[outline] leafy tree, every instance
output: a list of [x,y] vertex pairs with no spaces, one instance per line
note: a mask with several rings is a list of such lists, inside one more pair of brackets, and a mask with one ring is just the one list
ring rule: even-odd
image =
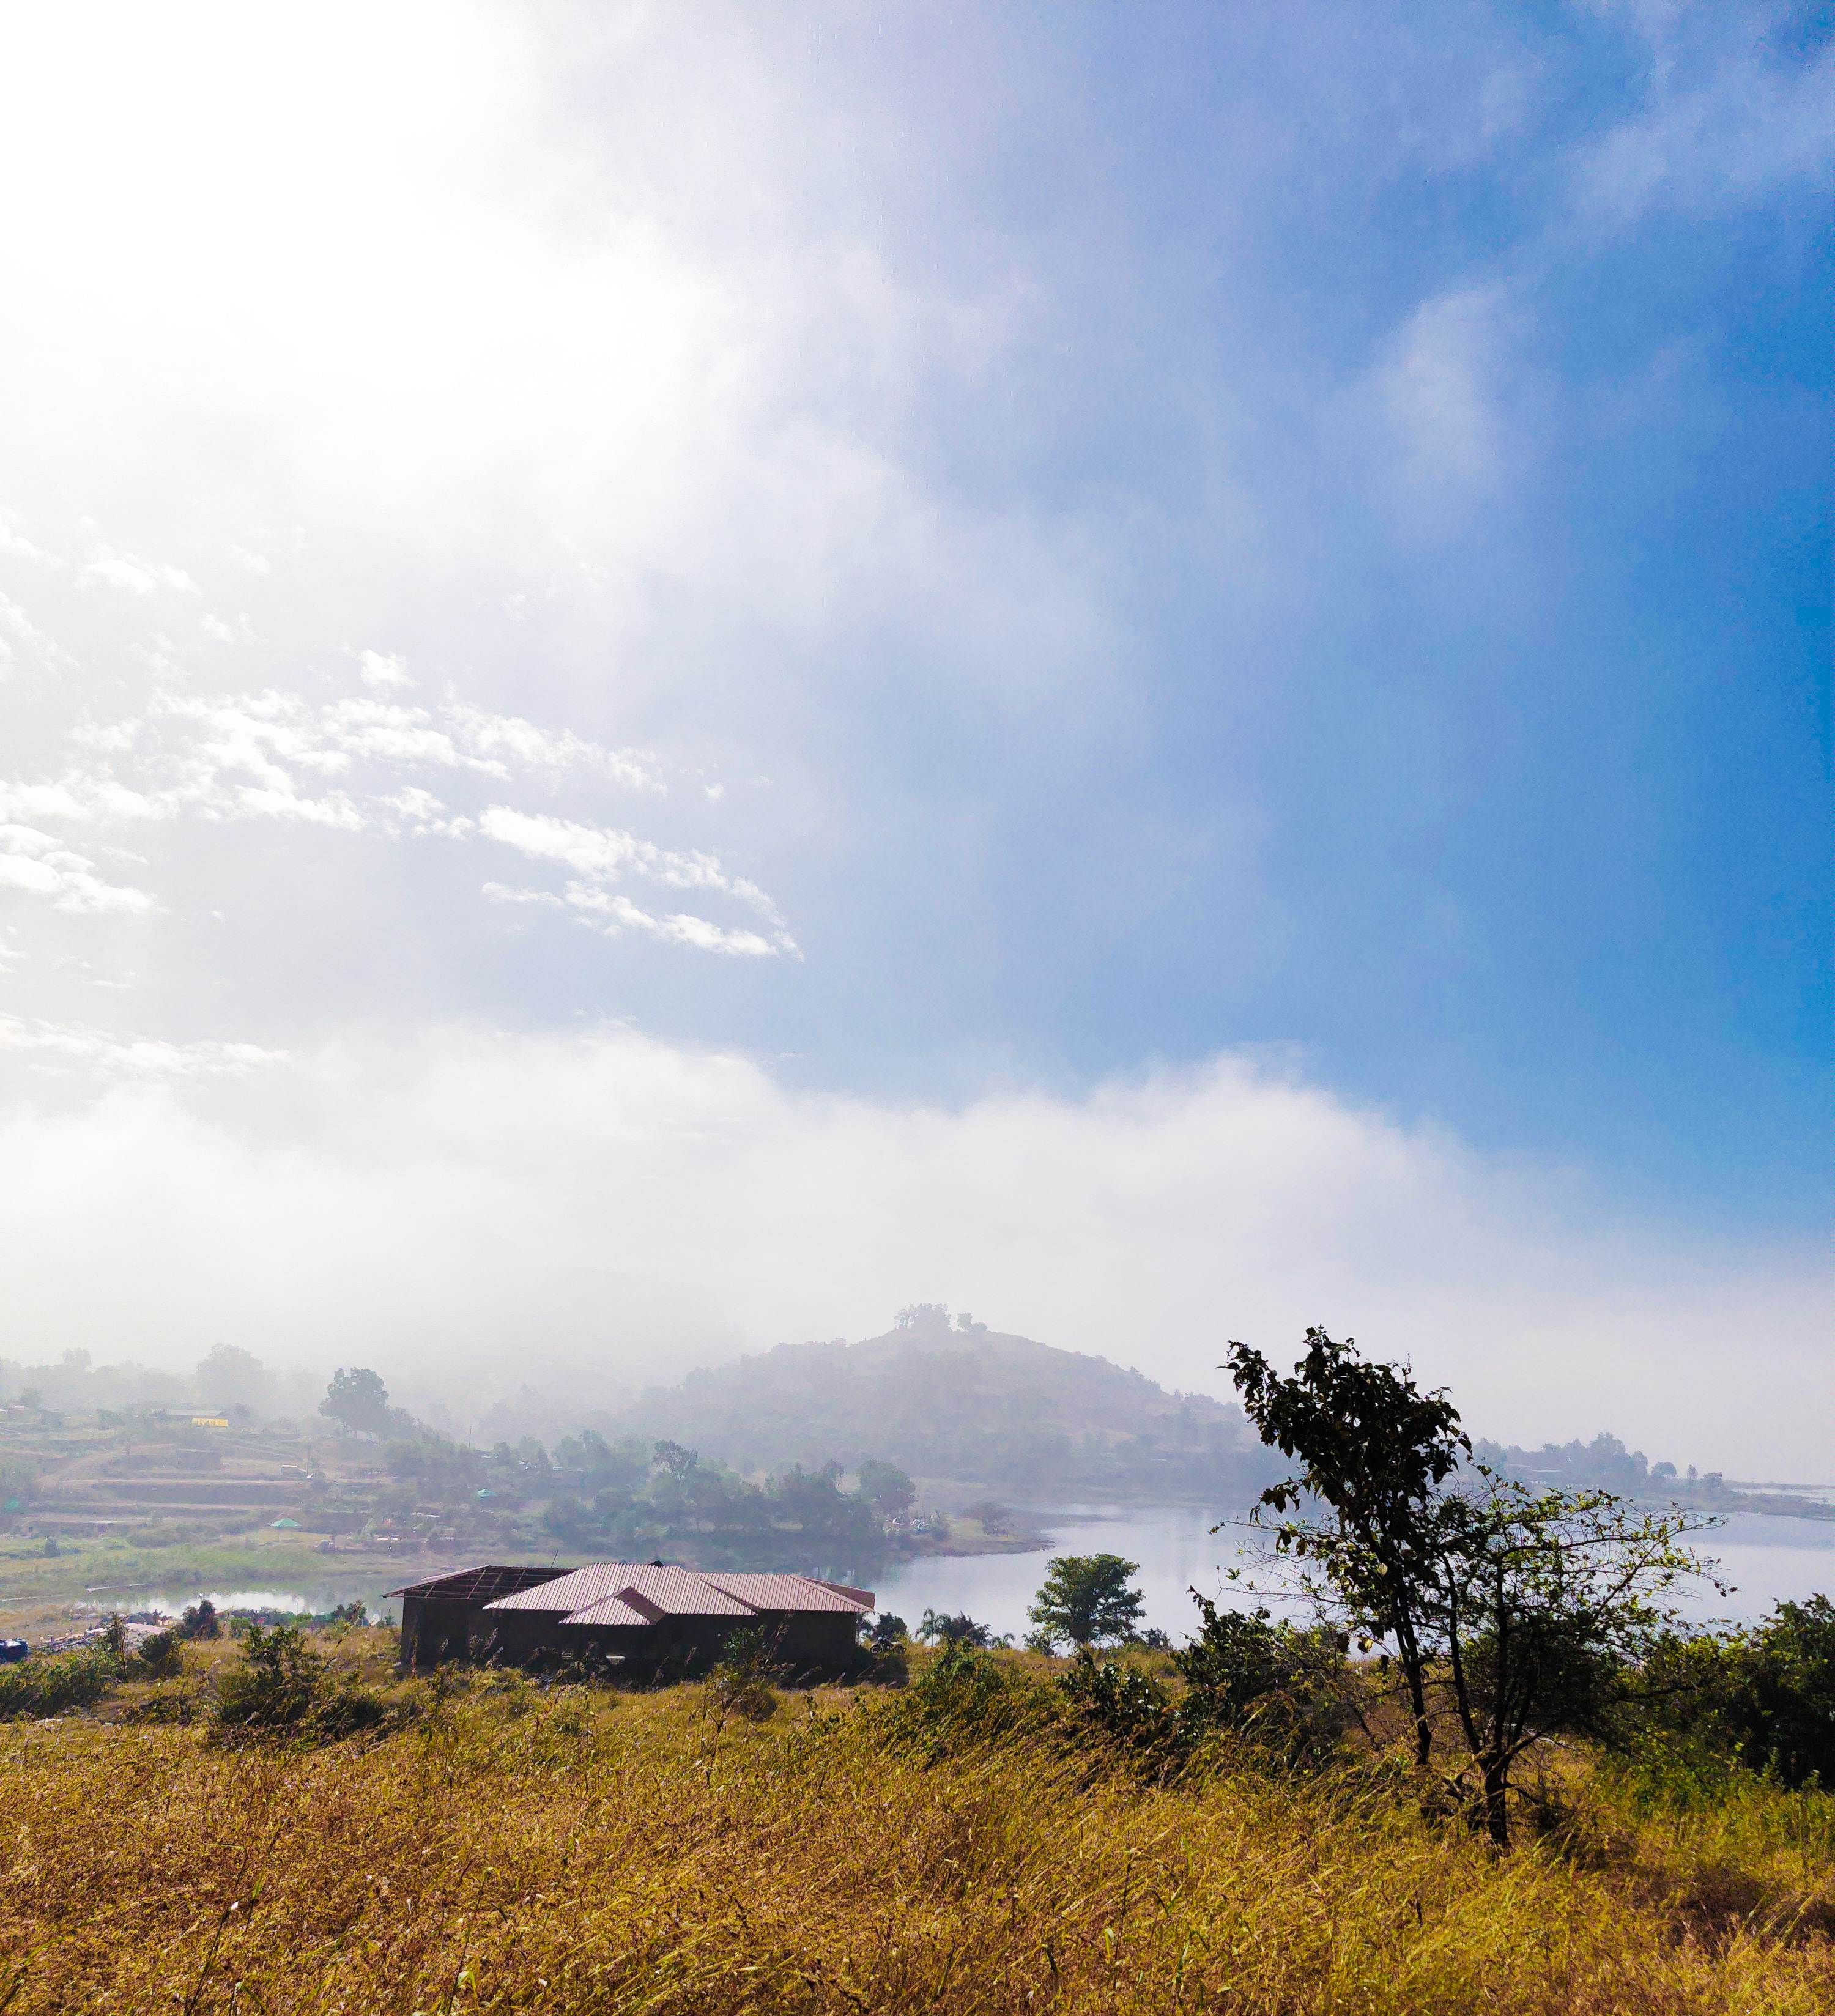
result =
[[1508,1845],[1511,1767],[1528,1745],[1550,1734],[1603,1729],[1635,1669],[1663,1643],[1675,1623],[1669,1592],[1703,1565],[1678,1543],[1702,1523],[1682,1514],[1638,1514],[1605,1491],[1538,1491],[1479,1468],[1459,1475],[1458,1457],[1467,1447],[1456,1410],[1442,1393],[1422,1394],[1407,1370],[1360,1362],[1351,1339],[1339,1345],[1317,1328],[1307,1333],[1308,1352],[1290,1379],[1274,1374],[1258,1353],[1233,1343],[1230,1370],[1262,1436],[1299,1463],[1296,1474],[1264,1492],[1261,1507],[1283,1515],[1272,1529],[1276,1550],[1320,1617],[1395,1647],[1422,1768],[1430,1766],[1435,1720],[1448,1723],[1467,1758],[1455,1783],[1474,1801],[1495,1842]]
[[1286,1515],[1309,1498],[1330,1508],[1325,1523],[1284,1520],[1274,1528],[1278,1551],[1317,1561],[1357,1626],[1394,1643],[1409,1699],[1418,1763],[1424,1769],[1431,1760],[1432,1729],[1427,1694],[1431,1622],[1441,1556],[1442,1485],[1470,1450],[1456,1409],[1442,1392],[1422,1394],[1407,1371],[1360,1361],[1352,1338],[1336,1343],[1321,1327],[1306,1331],[1304,1356],[1290,1377],[1278,1376],[1258,1351],[1232,1340],[1229,1368],[1250,1420],[1264,1441],[1297,1463],[1294,1474],[1263,1491],[1258,1508]]
[[876,1615],[873,1623],[865,1633],[865,1643],[876,1649],[883,1649],[905,1641],[909,1635],[905,1620],[894,1614],[882,1612]]
[[1045,1651],[1063,1640],[1080,1647],[1127,1638],[1137,1626],[1144,1606],[1141,1596],[1129,1579],[1139,1571],[1139,1564],[1114,1554],[1100,1553],[1091,1556],[1055,1557],[1048,1563],[1048,1575],[1028,1615],[1038,1628],[1027,1641]]
[[858,1491],[883,1515],[893,1518],[908,1513],[915,1500],[916,1488],[912,1479],[896,1465],[876,1458],[868,1458],[860,1463],[858,1474]]
[[365,1368],[336,1369],[318,1406],[319,1413],[336,1421],[348,1431],[380,1437],[399,1424],[402,1417],[391,1406],[385,1384],[377,1373]]
[[1702,1564],[1678,1543],[1705,1522],[1682,1514],[1637,1514],[1607,1491],[1541,1491],[1481,1471],[1477,1482],[1449,1497],[1445,1563],[1434,1624],[1456,1730],[1470,1757],[1486,1825],[1495,1842],[1508,1845],[1511,1766],[1525,1748],[1542,1737],[1562,1733],[1605,1734],[1622,1704],[1636,1695],[1635,1675],[1672,1633],[1677,1616],[1668,1596],[1682,1578],[1703,1572]]
[[682,1489],[689,1476],[695,1470],[699,1460],[697,1452],[672,1441],[663,1440],[655,1444],[654,1457],[656,1463],[664,1470],[678,1490]]

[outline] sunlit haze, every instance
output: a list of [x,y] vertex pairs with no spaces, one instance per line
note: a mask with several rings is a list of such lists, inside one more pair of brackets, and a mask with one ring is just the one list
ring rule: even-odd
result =
[[0,1357],[96,1356],[188,1369],[219,1340],[317,1372],[358,1361],[418,1390],[642,1384],[788,1339],[871,1335],[919,1299],[1212,1392],[1232,1336],[1286,1359],[1312,1321],[1451,1386],[1475,1431],[1525,1442],[1599,1432],[1743,1476],[1822,1476],[1835,1389],[1828,1265],[1826,213],[1830,59],[1792,7],[1378,9],[696,4],[14,9],[0,26]]

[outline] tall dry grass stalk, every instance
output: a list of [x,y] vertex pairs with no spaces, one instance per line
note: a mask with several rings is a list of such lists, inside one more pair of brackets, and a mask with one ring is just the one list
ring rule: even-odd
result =
[[761,1723],[717,1714],[701,1688],[624,1697],[467,1681],[405,1732],[308,1751],[221,1748],[195,1727],[66,1719],[0,1731],[0,2005],[13,2016],[43,2011],[1229,2011],[1262,2016],[1390,2012],[1716,2012],[1825,2016],[1835,2005],[1829,1830],[1777,1820],[1773,1793],[1730,1822],[1600,1805],[1564,1848],[1545,1841],[1501,1861],[1457,1824],[1427,1820],[1392,1784],[1274,1779],[1244,1766],[1183,1787],[1146,1787],[1019,1746],[923,1764],[886,1745],[869,1701],[809,1696]]

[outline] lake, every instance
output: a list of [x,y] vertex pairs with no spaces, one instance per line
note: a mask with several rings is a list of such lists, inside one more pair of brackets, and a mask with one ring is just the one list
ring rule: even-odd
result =
[[[1255,1599],[1225,1580],[1225,1568],[1236,1559],[1235,1534],[1209,1531],[1220,1517],[1189,1507],[1082,1507],[1020,1513],[1028,1526],[1049,1536],[1049,1545],[1024,1553],[969,1557],[926,1557],[871,1577],[881,1607],[898,1613],[915,1628],[926,1608],[968,1615],[1018,1640],[1028,1627],[1027,1614],[1052,1554],[1114,1553],[1139,1563],[1147,1622],[1180,1638],[1195,1627],[1197,1615],[1188,1592],[1193,1586],[1227,1606],[1251,1607]],[[1782,1600],[1835,1591],[1835,1523],[1741,1514],[1702,1539],[1700,1551],[1718,1559],[1737,1593],[1724,1601],[1705,1586],[1694,1592],[1686,1607],[1697,1619],[1756,1617]],[[383,1600],[380,1593],[416,1571],[399,1568],[315,1581],[293,1589],[216,1588],[182,1583],[90,1600],[175,1614],[206,1594],[219,1609],[321,1611],[361,1598],[374,1613],[399,1617],[399,1603]]]
[[[1256,1599],[1225,1581],[1225,1570],[1239,1559],[1234,1532],[1209,1531],[1221,1517],[1187,1507],[1120,1508],[1081,1507],[1063,1512],[1032,1511],[1018,1515],[1051,1539],[1049,1546],[1027,1553],[973,1557],[928,1557],[883,1572],[875,1582],[880,1606],[903,1617],[915,1629],[925,1608],[962,1612],[1019,1640],[1028,1627],[1027,1614],[1052,1554],[1114,1553],[1139,1563],[1146,1622],[1180,1638],[1194,1629],[1198,1617],[1189,1592],[1193,1587],[1228,1607],[1252,1607]],[[1698,1551],[1719,1561],[1723,1579],[1736,1584],[1736,1594],[1724,1600],[1704,1584],[1685,1599],[1688,1613],[1698,1619],[1754,1618],[1779,1601],[1835,1591],[1835,1522],[1741,1514],[1699,1539]]]

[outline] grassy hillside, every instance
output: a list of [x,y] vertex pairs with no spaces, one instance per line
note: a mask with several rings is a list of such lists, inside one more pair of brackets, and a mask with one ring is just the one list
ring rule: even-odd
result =
[[[406,1728],[315,1748],[221,1745],[203,1726],[147,1721],[146,1686],[77,1716],[0,1727],[0,2003],[13,2015],[104,2010],[603,2012],[1229,2011],[1243,2016],[1394,2016],[1425,2011],[1628,2016],[1736,2011],[1807,2016],[1835,2005],[1835,1801],[1746,1781],[1707,1802],[1564,1759],[1561,1827],[1501,1859],[1457,1822],[1426,1820],[1405,1787],[1372,1766],[1302,1777],[1225,1757],[1178,1783],[1153,1784],[1095,1751],[1073,1756],[1026,1734],[926,1751],[900,1738],[898,1697],[877,1690],[790,1697],[761,1723],[723,1714],[703,1687],[622,1695],[472,1675],[442,1688],[388,1681],[385,1634],[356,1632],[341,1641],[340,1663],[419,1710]],[[238,1656],[225,1643],[193,1651],[192,1676],[151,1691],[170,1706]]]
[[1169,1392],[1142,1375],[1100,1359],[976,1327],[965,1332],[936,1319],[862,1341],[791,1345],[691,1374],[677,1387],[647,1390],[618,1422],[620,1430],[677,1439],[746,1468],[882,1456],[925,1478],[952,1479],[1049,1498],[1080,1494],[1148,1501],[1194,1499],[1213,1505],[1265,1481],[1266,1458],[1236,1409],[1204,1395]]

